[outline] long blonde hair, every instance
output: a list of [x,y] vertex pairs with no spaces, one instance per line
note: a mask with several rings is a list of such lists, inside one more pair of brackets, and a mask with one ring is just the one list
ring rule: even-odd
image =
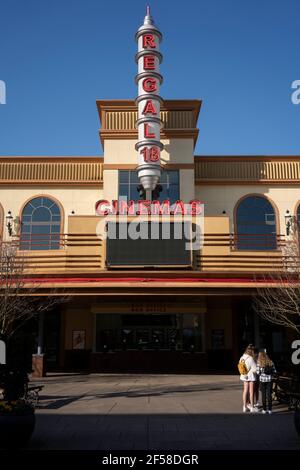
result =
[[266,352],[259,352],[258,359],[259,366],[265,368],[263,367],[269,366],[273,366],[273,362],[269,357]]
[[244,353],[245,354],[249,355],[253,357],[254,355],[254,345],[250,344],[249,344],[246,349]]

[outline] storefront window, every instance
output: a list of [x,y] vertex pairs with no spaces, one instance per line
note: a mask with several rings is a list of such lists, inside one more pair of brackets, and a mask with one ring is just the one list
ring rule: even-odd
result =
[[[180,199],[179,188],[179,170],[166,170],[162,172],[160,183],[162,189],[158,199],[159,201],[170,200],[171,204]],[[127,200],[132,200],[136,201],[142,198],[141,197],[138,188],[140,183],[139,182],[136,171],[131,171],[119,170],[119,198],[127,198]]]

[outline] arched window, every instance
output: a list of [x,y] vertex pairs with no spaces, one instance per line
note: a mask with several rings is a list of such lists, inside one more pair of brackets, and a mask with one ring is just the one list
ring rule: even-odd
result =
[[297,209],[296,217],[297,223],[298,236],[299,238],[300,230],[300,204],[299,202]]
[[276,249],[277,245],[276,240],[276,218],[274,209],[268,199],[262,196],[256,195],[252,195],[242,199],[236,210],[236,245],[238,249],[245,250],[271,250]]
[[21,219],[21,235],[20,248],[23,250],[43,250],[60,249],[60,244],[61,212],[58,204],[54,201],[47,197],[36,197],[28,202],[23,209]]
[[3,235],[4,221],[4,211],[2,206],[0,203],[0,238],[1,240]]

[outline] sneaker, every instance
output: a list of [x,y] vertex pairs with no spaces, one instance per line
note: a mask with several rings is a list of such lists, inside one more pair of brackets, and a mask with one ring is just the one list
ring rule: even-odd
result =
[[267,411],[266,410],[262,410],[262,414],[267,414]]
[[247,407],[245,406],[243,406],[243,413],[247,412]]
[[249,411],[251,410],[251,406],[252,405],[248,404],[246,406]]
[[272,410],[268,410],[268,414],[271,415],[272,414]]
[[254,407],[251,407],[250,405],[250,412],[253,413],[258,412],[258,409]]
[[258,402],[255,404],[254,405],[255,408],[259,408],[260,406],[259,402]]

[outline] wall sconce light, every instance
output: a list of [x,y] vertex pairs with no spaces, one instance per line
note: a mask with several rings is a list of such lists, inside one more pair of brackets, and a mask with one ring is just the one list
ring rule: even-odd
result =
[[9,236],[12,236],[13,232],[13,226],[12,221],[13,223],[13,217],[11,213],[11,211],[8,211],[7,215],[6,216],[6,228],[7,226]]
[[293,217],[290,213],[289,210],[287,210],[285,216],[286,234],[288,237],[290,234],[293,222]]
[[19,235],[20,231],[21,223],[20,217],[18,216],[17,215],[13,221],[13,232],[15,235]]
[[6,220],[6,226],[8,231],[9,237],[14,236],[19,234],[21,225],[21,221],[19,216],[16,216],[14,219],[10,211],[9,210],[5,218]]

